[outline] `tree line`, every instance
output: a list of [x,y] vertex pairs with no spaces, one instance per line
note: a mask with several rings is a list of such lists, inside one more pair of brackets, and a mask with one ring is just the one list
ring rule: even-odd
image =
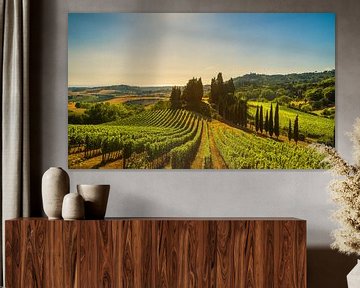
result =
[[[247,100],[235,95],[235,87],[233,79],[231,78],[227,81],[223,80],[221,71],[216,77],[212,78],[209,99],[210,104],[215,108],[220,116],[224,119],[242,127],[247,127],[249,118]],[[170,98],[171,108],[175,109],[180,108],[184,105],[191,108],[198,107],[202,100],[204,93],[204,91],[201,78],[192,78],[187,83],[183,90],[177,86],[172,87]],[[270,110],[265,112],[265,120],[264,115],[263,106],[257,106],[254,122],[255,122],[255,130],[258,132],[267,134],[272,138],[274,134],[278,138],[280,135],[279,103],[277,102],[274,110],[271,102]],[[299,138],[298,116],[296,116],[293,128],[289,120],[288,137],[290,142],[292,138],[297,143]]]
[[192,106],[200,103],[204,94],[202,81],[201,78],[197,79],[198,78],[193,78],[188,81],[182,92],[181,88],[176,86],[172,87],[172,92],[171,90],[170,98],[171,108],[181,108],[183,103],[185,103],[185,105],[189,105]]
[[[263,119],[263,106],[256,106],[255,123],[255,130],[258,132],[268,134],[271,138],[274,134],[278,138],[280,134],[279,111],[279,105],[280,104],[276,103],[275,110],[273,113],[273,107],[272,102],[270,106],[270,111],[266,111],[265,118],[265,122]],[[294,127],[292,128],[291,120],[289,120],[288,132],[287,134],[289,142],[292,139],[297,143],[299,139],[299,127],[298,114],[294,121]]]
[[211,87],[209,97],[209,101],[217,110],[219,115],[220,115],[226,120],[230,121],[243,127],[247,127],[248,117],[248,112],[247,101],[235,96],[235,86],[232,78],[225,82],[223,81],[222,73],[218,73],[217,77],[212,78],[211,83]]
[[[217,77],[212,79],[211,84],[211,88],[209,96],[209,102],[217,111],[220,116],[224,119],[232,122],[243,127],[246,127],[248,120],[248,112],[247,101],[239,98],[235,96],[235,88],[232,77],[226,82],[223,80],[222,73],[218,73]],[[206,105],[201,105],[202,99],[204,95],[204,91],[201,78],[191,78],[183,89],[183,92],[179,86],[173,86],[170,96],[170,107],[176,109],[184,106],[192,110],[202,113]],[[210,114],[208,110],[206,114]]]
[[323,116],[333,116],[331,108],[335,106],[335,70],[310,73],[279,75],[268,75],[251,73],[235,78],[234,82],[238,95],[247,99],[275,101],[282,105],[286,105],[306,112],[310,112],[314,110],[326,109]]
[[69,111],[68,120],[68,124],[99,124],[114,121],[136,115],[144,111],[144,107],[140,105],[128,105],[120,103],[119,104],[101,103],[97,103],[93,104],[89,103],[81,103],[77,102],[75,105],[76,108],[82,108],[86,107],[85,113],[81,114],[76,114]]

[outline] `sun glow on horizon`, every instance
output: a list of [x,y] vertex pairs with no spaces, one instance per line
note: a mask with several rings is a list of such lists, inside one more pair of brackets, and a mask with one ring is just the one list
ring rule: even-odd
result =
[[211,80],[218,72],[222,72],[225,79],[234,78],[248,73],[267,74],[285,74],[331,70],[335,69],[335,15],[330,13],[216,13],[69,13],[68,87],[85,86],[89,87],[117,85],[121,84],[139,86],[184,86],[189,79],[201,77],[203,84],[210,84]]

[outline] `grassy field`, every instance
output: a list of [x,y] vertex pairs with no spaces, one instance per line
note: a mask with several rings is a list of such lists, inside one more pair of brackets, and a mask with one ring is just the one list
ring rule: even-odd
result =
[[164,99],[164,97],[158,96],[151,96],[147,97],[141,96],[132,96],[128,95],[126,96],[119,96],[109,100],[105,101],[106,102],[112,104],[126,103],[130,104],[147,105],[152,104]]
[[69,102],[68,105],[68,111],[69,115],[72,114],[78,115],[82,115],[86,110],[85,108],[77,108],[75,107],[75,103],[73,102]]
[[[332,143],[334,135],[335,120],[307,113],[286,107],[287,106],[279,106],[280,129],[286,130],[288,129],[289,121],[290,119],[294,124],[294,119],[298,114],[299,120],[299,131],[307,137],[320,142],[327,143]],[[269,112],[271,103],[269,102],[264,102],[248,101],[249,113],[255,117],[256,110],[256,106],[263,106],[264,112],[264,120],[267,109]],[[273,102],[273,110],[275,109],[275,105]]]

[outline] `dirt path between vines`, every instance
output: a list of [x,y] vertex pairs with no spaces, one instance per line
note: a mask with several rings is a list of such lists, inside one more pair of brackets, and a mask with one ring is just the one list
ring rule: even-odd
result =
[[98,168],[101,169],[123,169],[123,159],[118,159],[120,160],[114,160],[116,161],[109,162],[104,165]]
[[213,123],[209,123],[209,130],[208,128],[209,134],[209,141],[212,160],[212,168],[215,169],[227,169],[227,166],[222,157],[216,145],[213,135],[212,130],[210,127],[211,125],[215,125]]
[[[205,128],[204,127],[202,131],[201,140],[195,158],[191,164],[191,169],[203,169],[204,156],[204,152],[207,139],[206,138],[207,136],[205,132]],[[205,123],[204,121],[205,125],[207,125],[206,121]]]
[[98,168],[101,164],[102,160],[102,156],[101,155],[97,156],[87,159],[84,160],[84,151],[80,153],[72,154],[68,156],[68,164],[70,169],[87,169]]
[[122,169],[123,165],[123,160],[121,159],[109,162],[104,165],[103,163],[102,165],[102,155],[99,155],[91,158],[85,159],[84,158],[84,152],[79,152],[81,153],[76,153],[68,155],[68,162],[69,168],[74,169]]

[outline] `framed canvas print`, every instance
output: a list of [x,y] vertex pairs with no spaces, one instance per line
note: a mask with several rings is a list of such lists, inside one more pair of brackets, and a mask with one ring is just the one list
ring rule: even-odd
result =
[[311,147],[314,142],[335,146],[335,14],[329,13],[69,13],[68,20],[68,167],[75,169],[322,169],[327,167],[322,161],[324,156]]

